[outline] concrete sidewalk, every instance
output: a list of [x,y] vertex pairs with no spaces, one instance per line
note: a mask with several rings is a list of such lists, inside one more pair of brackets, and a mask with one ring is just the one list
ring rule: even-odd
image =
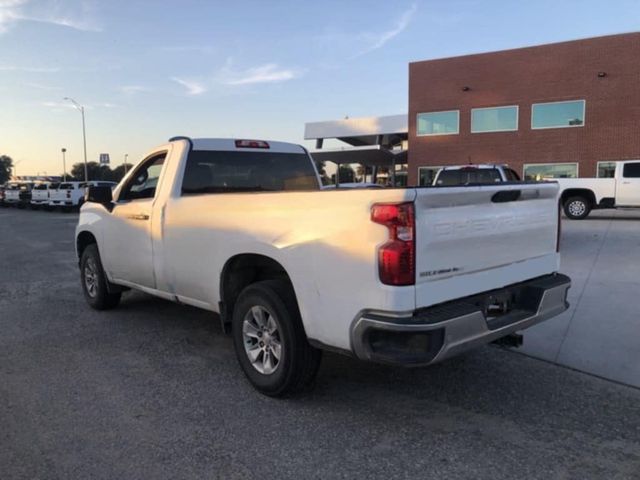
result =
[[563,218],[561,248],[562,260],[561,271],[572,278],[573,284],[569,294],[570,309],[561,315],[526,331],[523,353],[640,388],[640,211],[605,210],[592,213],[586,220],[574,221]]

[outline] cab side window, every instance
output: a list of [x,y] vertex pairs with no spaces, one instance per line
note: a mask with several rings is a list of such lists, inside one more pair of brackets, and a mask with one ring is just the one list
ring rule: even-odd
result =
[[139,167],[131,178],[124,187],[120,195],[119,200],[133,200],[154,198],[159,179],[166,156],[166,152],[156,155],[147,160]]
[[640,178],[640,162],[636,163],[630,163],[624,164],[623,173],[623,177],[626,178]]

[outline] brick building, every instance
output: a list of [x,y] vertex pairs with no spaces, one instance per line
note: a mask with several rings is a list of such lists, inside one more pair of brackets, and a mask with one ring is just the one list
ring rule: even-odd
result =
[[507,163],[525,177],[535,178],[608,176],[613,161],[640,158],[640,33],[631,33],[503,51],[410,63],[409,70],[408,167],[410,184],[427,184],[437,166],[466,163]]

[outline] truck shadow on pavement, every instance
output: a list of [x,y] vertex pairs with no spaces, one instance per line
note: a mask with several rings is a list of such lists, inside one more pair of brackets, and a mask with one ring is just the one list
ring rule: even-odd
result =
[[236,360],[231,336],[223,334],[218,317],[210,312],[157,299],[138,292],[127,293],[118,311],[126,314],[125,322],[131,322],[130,316],[146,332],[153,331],[156,335],[145,343],[148,349],[150,341],[157,343],[154,349],[165,349],[163,362],[174,360],[179,364],[185,364],[180,355],[198,357],[207,379],[202,387],[211,392],[216,390],[216,375],[235,376],[237,381],[227,386],[243,396],[248,396],[276,408],[288,405],[306,409],[343,408],[364,420],[388,423],[399,417],[418,426],[457,430],[461,427],[458,420],[480,416],[499,418],[503,428],[513,429],[515,425],[526,425],[534,429],[581,431],[590,435],[614,438],[613,432],[623,432],[630,419],[640,419],[640,390],[626,387],[528,357],[491,345],[429,367],[407,368],[368,363],[346,356],[325,352],[318,378],[312,390],[285,400],[270,399],[255,392],[245,380]]

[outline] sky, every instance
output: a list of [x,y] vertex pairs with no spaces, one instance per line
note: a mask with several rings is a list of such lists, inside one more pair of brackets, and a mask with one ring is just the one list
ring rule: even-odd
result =
[[83,160],[81,114],[63,97],[71,97],[85,106],[88,160],[97,160],[100,153],[109,153],[113,167],[121,164],[126,153],[131,164],[140,160],[146,151],[174,136],[256,138],[289,141],[311,145],[303,140],[304,122],[404,113],[408,110],[408,62],[640,30],[640,0],[537,0],[528,2],[479,0],[313,1],[242,1],[0,0],[0,153],[13,157],[19,175],[62,173],[61,147],[67,148],[67,167]]

